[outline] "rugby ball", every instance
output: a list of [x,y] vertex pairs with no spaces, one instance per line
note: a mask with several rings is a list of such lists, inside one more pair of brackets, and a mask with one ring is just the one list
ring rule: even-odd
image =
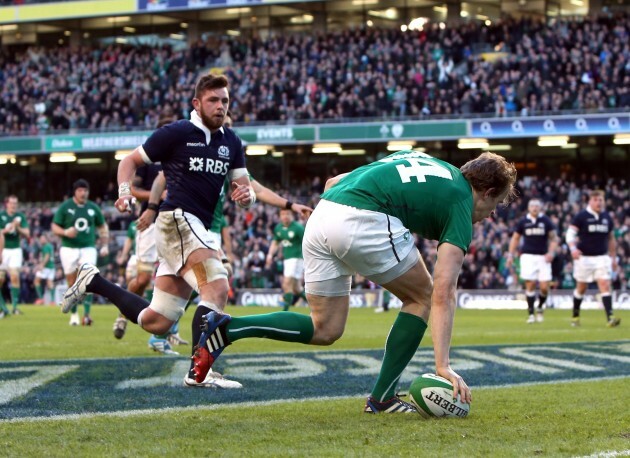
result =
[[410,386],[409,393],[411,403],[417,408],[419,413],[425,418],[438,417],[447,417],[464,418],[469,414],[470,408],[470,404],[463,403],[459,400],[453,400],[453,387],[450,381],[434,374],[426,373],[414,380]]

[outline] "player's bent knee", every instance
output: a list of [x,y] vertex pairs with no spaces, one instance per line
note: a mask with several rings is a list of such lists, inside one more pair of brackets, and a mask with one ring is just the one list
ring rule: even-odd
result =
[[[171,322],[178,321],[184,313],[188,299],[177,296],[155,288],[154,291],[151,303],[148,308],[152,311],[162,316]],[[146,309],[138,316],[138,324],[146,329],[148,329],[144,326],[149,324],[144,322],[141,320],[147,309]],[[169,325],[165,331],[168,330]]]
[[228,275],[228,271],[220,260],[213,258],[208,258],[201,262],[194,264],[183,276],[184,280],[198,293],[202,287],[211,282],[216,280],[223,279],[227,281]]

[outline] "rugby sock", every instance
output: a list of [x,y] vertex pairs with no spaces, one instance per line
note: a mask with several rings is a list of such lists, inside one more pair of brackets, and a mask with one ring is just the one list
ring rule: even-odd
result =
[[302,297],[301,294],[297,294],[297,295],[294,294],[291,305],[295,305],[300,299]]
[[283,310],[286,312],[293,303],[294,295],[292,292],[287,292],[289,293],[284,293],[283,298]]
[[37,284],[39,285],[35,285],[36,294],[38,299],[42,299],[43,295],[43,290],[41,284]]
[[379,375],[371,394],[377,401],[382,402],[394,396],[397,384],[400,377],[417,350],[420,343],[427,328],[427,323],[419,317],[405,312],[400,312],[388,335],[385,347],[385,352]]
[[306,303],[307,301],[307,299],[305,290],[302,290],[299,295],[299,297],[303,299]]
[[179,328],[179,320],[174,322],[168,332],[169,335],[174,334],[178,334]]
[[526,298],[528,309],[528,313],[531,315],[535,314],[534,313],[534,305],[536,300],[536,296],[535,292],[526,292]]
[[151,289],[146,289],[144,293],[144,298],[149,302],[151,302],[153,295],[153,293],[154,291],[152,287]]
[[610,293],[602,293],[601,297],[606,314],[607,318],[608,320],[612,314],[612,297]]
[[575,318],[579,317],[580,313],[580,308],[582,300],[583,300],[583,296],[578,294],[575,290],[574,292],[573,297],[573,318]]
[[77,313],[77,307],[76,305],[72,307],[70,311],[72,315],[73,314]]
[[14,312],[17,310],[19,297],[20,289],[19,287],[13,287],[13,285],[10,289],[11,298],[13,310]]
[[[204,305],[197,305],[193,318],[192,323],[192,345],[193,349],[192,353],[194,354],[194,348],[199,342],[202,332],[201,327],[203,323],[202,317],[207,314],[212,310]],[[191,369],[193,364],[191,360]]]
[[283,312],[285,311],[260,315],[256,315],[241,317],[233,317],[226,328],[227,336],[230,342],[245,338],[255,337],[290,342],[298,342],[306,344],[310,343],[313,337],[314,331],[314,326],[310,316],[292,312]]
[[539,297],[538,309],[542,311],[542,309],[543,309],[547,299],[547,295],[545,295],[539,294],[538,299]]
[[142,310],[149,306],[150,303],[139,296],[128,291],[105,279],[100,274],[96,274],[87,286],[89,292],[98,294],[108,299],[131,321],[136,325],[138,316]]
[[90,316],[91,304],[92,306],[93,300],[93,294],[87,294],[84,299],[83,305],[84,307],[84,316]]
[[2,294],[0,294],[0,310],[6,314],[8,315],[10,312],[6,305],[4,298]]

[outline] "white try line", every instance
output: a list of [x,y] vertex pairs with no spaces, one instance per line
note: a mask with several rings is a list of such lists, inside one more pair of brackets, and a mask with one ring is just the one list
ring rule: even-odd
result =
[[[204,405],[194,406],[128,410],[104,412],[94,412],[79,414],[69,414],[49,416],[24,417],[8,419],[0,419],[0,423],[28,423],[52,421],[67,421],[106,417],[122,418],[166,413],[211,411],[221,409],[234,409],[267,406],[289,403],[302,403],[314,401],[329,401],[355,399],[360,395],[347,395],[335,397],[315,397],[296,399],[294,398],[252,402],[245,402],[229,404]],[[519,387],[565,383],[573,383],[612,380],[628,378],[630,375],[593,378],[584,378],[539,382],[530,382],[492,386],[484,386],[472,387],[476,390],[489,390]],[[610,455],[610,457],[623,456],[628,455]],[[622,452],[605,452],[608,453],[626,453]],[[601,455],[592,455],[597,457]]]
[[626,450],[616,451],[609,451],[601,452],[593,454],[587,456],[579,457],[577,458],[610,458],[625,457],[630,456],[630,449]]

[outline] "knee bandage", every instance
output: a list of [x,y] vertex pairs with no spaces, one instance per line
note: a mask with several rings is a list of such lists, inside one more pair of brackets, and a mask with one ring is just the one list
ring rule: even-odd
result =
[[200,263],[193,265],[183,276],[186,282],[197,292],[199,292],[201,287],[213,281],[220,279],[228,279],[228,273],[222,262],[220,260],[213,258],[209,258]]
[[[163,291],[155,287],[153,294],[152,300],[149,306],[150,309],[172,321],[177,321],[184,314],[186,305],[188,303],[188,299],[179,297]],[[138,324],[141,325],[141,320],[142,312],[138,317]]]

